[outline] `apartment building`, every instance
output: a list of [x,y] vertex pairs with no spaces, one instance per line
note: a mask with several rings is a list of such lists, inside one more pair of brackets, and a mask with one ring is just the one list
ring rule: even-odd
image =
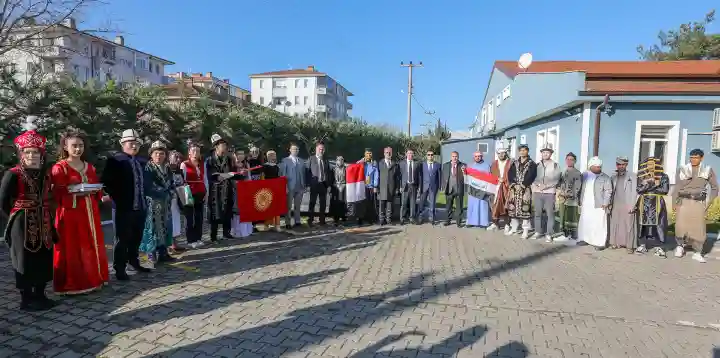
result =
[[[155,84],[162,84],[166,66],[174,64],[174,62],[127,46],[122,36],[116,36],[112,41],[77,29],[75,19],[68,19],[63,23],[49,28],[35,38],[28,40],[31,46],[15,49],[5,54],[0,61],[15,67],[20,77],[28,79],[34,74],[38,72],[50,77],[59,74],[70,74],[83,83],[93,78],[101,83],[111,80],[121,83],[138,83],[146,85]],[[28,24],[17,29],[11,36],[17,39],[42,29],[39,25]]]
[[198,90],[206,90],[211,93],[217,98],[226,98],[231,102],[238,104],[245,102],[250,102],[251,96],[249,91],[231,83],[230,79],[224,78],[224,79],[214,76],[212,72],[200,73],[175,72],[168,75],[164,82],[165,87],[177,87],[178,84],[182,84],[186,87],[193,87]]
[[325,73],[317,71],[313,65],[303,69],[297,69],[269,72],[250,75],[251,82],[252,102],[261,105],[273,108],[278,111],[292,115],[315,115],[322,118],[341,119],[348,117],[353,106],[349,99],[353,94],[338,82]]

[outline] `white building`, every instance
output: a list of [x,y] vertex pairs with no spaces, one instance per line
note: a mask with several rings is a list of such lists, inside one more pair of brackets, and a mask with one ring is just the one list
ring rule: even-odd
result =
[[306,114],[315,115],[321,118],[340,119],[348,117],[353,105],[347,98],[354,95],[335,80],[325,73],[319,72],[313,66],[309,66],[305,69],[297,69],[256,74],[250,76],[251,84],[252,102],[258,104],[271,107],[278,111],[293,115],[302,115]]
[[[64,24],[51,27],[35,39],[29,40],[31,45],[9,51],[0,60],[5,63],[14,66],[20,76],[28,79],[35,73],[39,72],[45,75],[62,74],[72,74],[78,81],[85,82],[92,78],[101,83],[112,79],[119,83],[162,84],[166,66],[174,63],[165,59],[126,46],[122,36],[118,36],[112,41],[78,30],[73,19],[67,19]],[[17,29],[12,35],[15,39],[22,38],[37,30],[39,26],[29,25]]]

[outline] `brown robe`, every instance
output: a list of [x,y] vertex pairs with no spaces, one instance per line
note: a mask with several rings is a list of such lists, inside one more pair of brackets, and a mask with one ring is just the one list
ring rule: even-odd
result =
[[502,217],[506,217],[508,214],[507,210],[505,206],[509,195],[508,172],[513,161],[509,158],[505,160],[504,168],[501,174],[499,163],[499,159],[494,161],[491,166],[491,174],[495,176],[503,179],[503,180],[499,187],[491,208],[492,212],[492,221],[496,223]]

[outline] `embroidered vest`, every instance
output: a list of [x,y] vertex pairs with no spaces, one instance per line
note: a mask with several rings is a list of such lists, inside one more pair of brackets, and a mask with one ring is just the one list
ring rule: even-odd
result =
[[206,194],[206,189],[204,179],[205,169],[203,164],[197,167],[189,160],[185,161],[186,181],[190,187],[192,194]]
[[50,250],[53,244],[52,239],[52,228],[50,202],[50,192],[51,180],[48,172],[44,174],[42,189],[38,187],[38,180],[33,178],[20,166],[9,169],[18,177],[17,196],[10,213],[11,217],[21,211],[25,211],[25,231],[24,246],[28,251],[37,252],[44,246]]

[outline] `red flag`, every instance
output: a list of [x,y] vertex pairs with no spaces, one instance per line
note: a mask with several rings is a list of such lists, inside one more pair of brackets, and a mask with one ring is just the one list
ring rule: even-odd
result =
[[252,222],[268,220],[277,216],[283,215],[287,212],[286,195],[286,186],[287,181],[285,177],[280,178],[259,180],[241,181],[237,181],[237,204],[241,222]]

